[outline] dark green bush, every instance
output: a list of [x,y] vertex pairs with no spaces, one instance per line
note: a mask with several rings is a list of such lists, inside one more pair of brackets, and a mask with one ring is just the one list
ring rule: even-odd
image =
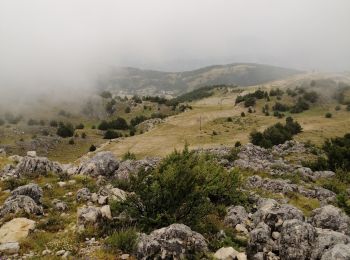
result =
[[84,129],[84,127],[85,127],[83,123],[81,123],[77,125],[76,128],[77,129]]
[[287,124],[283,125],[280,123],[278,123],[265,129],[263,133],[255,131],[251,132],[250,137],[251,142],[256,145],[267,148],[271,148],[274,145],[281,144],[288,140],[291,140],[293,135],[299,134],[302,130],[302,129],[299,123],[295,121],[290,117],[286,117],[286,123]]
[[328,161],[330,168],[334,171],[338,170],[336,169],[341,169],[349,171],[350,169],[350,133],[346,133],[343,137],[338,137],[327,140],[325,142],[323,146],[323,150],[324,150],[328,158]]
[[122,135],[116,131],[111,130],[107,130],[104,135],[104,139],[113,139],[121,137]]
[[95,150],[97,149],[95,145],[91,145],[89,149],[90,153],[91,152],[97,151]]
[[289,110],[289,106],[281,103],[280,102],[276,102],[274,106],[271,108],[275,111],[279,111],[284,112]]
[[72,124],[68,123],[65,124],[61,122],[60,124],[59,122],[59,126],[57,130],[57,135],[64,138],[71,137],[74,135],[74,128]]
[[309,104],[304,100],[305,99],[299,98],[296,104],[291,108],[290,112],[293,113],[300,113],[304,111],[309,109],[310,108]]
[[329,112],[328,111],[325,115],[326,118],[332,118],[332,114]]
[[151,172],[140,171],[136,176],[131,176],[130,181],[130,189],[136,193],[128,197],[126,201],[122,202],[120,210],[125,210],[134,219],[139,227],[144,230],[150,230],[169,225],[173,223],[183,223],[193,228],[197,227],[203,217],[217,211],[217,205],[230,205],[240,203],[244,198],[238,188],[240,181],[238,172],[229,172],[215,163],[213,159],[207,155],[199,155],[185,148],[182,152],[175,151],[171,155],[167,156],[157,168]]

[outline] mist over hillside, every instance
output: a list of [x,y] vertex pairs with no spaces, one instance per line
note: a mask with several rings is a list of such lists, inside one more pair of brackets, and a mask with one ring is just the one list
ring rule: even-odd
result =
[[98,82],[98,88],[116,91],[122,91],[127,93],[146,94],[177,94],[187,92],[203,86],[227,84],[245,86],[262,84],[271,81],[280,79],[300,73],[302,71],[267,65],[263,65],[251,63],[234,63],[225,65],[214,65],[190,71],[178,72],[166,72],[151,70],[146,70],[130,67],[124,67],[111,70],[108,74],[101,76]]

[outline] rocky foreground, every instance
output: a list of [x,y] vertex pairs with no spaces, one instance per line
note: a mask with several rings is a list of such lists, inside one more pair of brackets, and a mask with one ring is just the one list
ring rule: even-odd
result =
[[[245,248],[222,247],[215,252],[210,252],[210,247],[205,236],[180,223],[174,223],[169,226],[154,230],[148,234],[142,233],[138,235],[134,253],[119,252],[117,256],[121,259],[174,259],[192,258],[194,254],[204,253],[201,255],[218,259],[249,259],[262,260],[293,259],[297,260],[308,259],[350,259],[350,218],[340,208],[336,207],[336,193],[318,185],[317,180],[334,178],[335,173],[330,171],[313,171],[309,168],[302,166],[300,161],[287,159],[294,155],[303,155],[308,153],[308,147],[292,140],[282,145],[276,146],[269,150],[248,144],[240,148],[235,157],[230,156],[231,148],[225,147],[197,151],[214,155],[219,163],[228,169],[237,168],[247,172],[243,189],[249,193],[250,208],[246,208],[240,205],[232,205],[226,209],[225,224],[247,242]],[[128,217],[121,214],[116,217],[111,212],[110,201],[124,201],[131,193],[113,186],[111,181],[122,181],[128,179],[142,169],[153,169],[160,163],[158,158],[118,161],[111,152],[101,152],[77,165],[63,165],[38,156],[33,152],[29,152],[26,157],[14,156],[7,158],[12,162],[1,171],[2,182],[7,183],[14,180],[28,179],[32,182],[1,191],[2,204],[0,210],[1,225],[0,232],[0,253],[8,258],[19,259],[28,259],[33,257],[46,258],[52,257],[73,259],[88,257],[99,259],[91,253],[102,248],[104,243],[87,232],[91,226],[101,230],[107,225]],[[28,236],[36,233],[38,237],[46,235],[42,229],[43,223],[52,230],[57,223],[47,221],[47,216],[57,211],[63,219],[75,219],[67,226],[59,227],[56,231],[68,237],[72,234],[85,234],[84,243],[78,248],[70,244],[58,246],[48,245],[41,251],[31,248],[24,242]],[[318,207],[310,209],[307,213],[291,203],[295,195],[317,202]],[[92,178],[95,186],[92,190],[84,176]],[[298,183],[287,178],[292,175],[299,176]],[[226,237],[225,231],[220,231],[217,236]],[[275,198],[263,197],[267,193]],[[55,180],[50,182],[50,176]]]

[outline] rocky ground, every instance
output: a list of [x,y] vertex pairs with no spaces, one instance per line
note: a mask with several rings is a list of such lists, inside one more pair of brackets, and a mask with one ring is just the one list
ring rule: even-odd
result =
[[[304,157],[312,153],[310,148],[301,143],[290,141],[284,144],[276,146],[269,150],[249,144],[238,148],[222,147],[197,151],[201,153],[209,153],[217,158],[218,162],[228,169],[238,169],[243,173],[245,185],[241,189],[247,191],[249,195],[250,206],[232,205],[226,209],[225,224],[248,241],[245,248],[222,247],[215,252],[210,252],[208,242],[205,236],[180,223],[154,230],[148,234],[138,234],[137,243],[133,253],[119,251],[114,257],[121,259],[177,259],[188,258],[199,253],[217,259],[253,259],[257,260],[298,259],[350,259],[350,217],[335,205],[337,193],[319,185],[320,180],[326,182],[335,178],[335,173],[330,171],[314,171],[301,165]],[[113,182],[126,180],[141,169],[151,169],[159,166],[160,158],[148,158],[141,160],[131,160],[119,161],[111,152],[100,152],[76,165],[54,163],[44,157],[38,157],[35,152],[28,152],[27,157],[13,156],[8,158],[10,163],[1,170],[0,216],[1,220],[0,235],[0,253],[10,259],[26,259],[37,258],[48,259],[71,258],[110,259],[102,253],[105,246],[102,239],[89,232],[91,226],[102,231],[107,226],[128,216],[120,215],[116,217],[112,215],[110,201],[124,201],[131,194],[114,186]],[[225,231],[220,231],[217,236],[225,236]],[[307,205],[302,205],[303,199]]]

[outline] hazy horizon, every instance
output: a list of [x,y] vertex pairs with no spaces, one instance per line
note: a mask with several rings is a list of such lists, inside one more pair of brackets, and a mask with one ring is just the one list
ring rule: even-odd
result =
[[302,70],[341,71],[350,70],[350,34],[348,33],[350,2],[346,0],[330,1],[322,0],[294,1],[265,0],[267,1],[249,0],[184,1],[156,0],[147,1],[75,0],[46,1],[42,0],[24,1],[14,0],[1,0],[0,5],[0,87],[3,97],[15,91],[22,95],[43,90],[59,92],[93,86],[98,75],[107,72],[111,67],[122,66],[130,66],[145,69],[168,71],[184,71],[212,65],[246,62],[272,65]]

